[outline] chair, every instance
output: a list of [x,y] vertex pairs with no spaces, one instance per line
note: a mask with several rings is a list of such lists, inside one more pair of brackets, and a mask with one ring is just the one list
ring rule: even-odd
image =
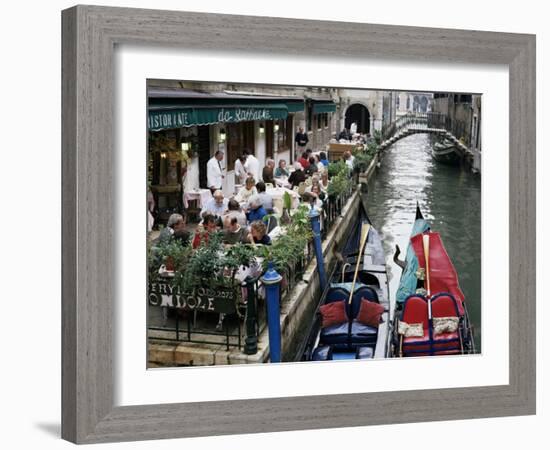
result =
[[[462,338],[459,328],[453,332],[446,332],[436,335],[434,330],[432,333],[433,339],[433,350],[434,354],[458,354],[463,353],[463,347]],[[450,293],[441,293],[434,296],[431,300],[432,324],[433,329],[433,318],[452,317],[459,318],[459,309],[455,299]]]
[[352,299],[351,304],[348,304],[347,313],[351,321],[350,325],[350,346],[354,347],[358,346],[375,345],[378,337],[378,328],[367,325],[355,320],[359,312],[361,306],[361,302],[363,298],[373,302],[379,303],[378,295],[375,290],[368,286],[361,286],[355,290]]
[[399,356],[418,356],[431,354],[431,342],[430,335],[431,333],[428,312],[428,301],[422,296],[413,294],[405,300],[401,317],[401,321],[410,324],[422,323],[423,336],[407,337],[400,335],[399,348]]
[[[336,346],[337,349],[347,348],[349,340],[349,320],[343,323],[322,328],[320,336],[320,345],[327,345]],[[349,297],[349,291],[345,289],[337,287],[333,287],[329,289],[325,298],[325,304],[336,302],[346,302]]]
[[278,223],[277,219],[274,215],[270,214],[270,215],[264,217],[264,221],[266,221],[267,230],[267,234],[269,234],[276,226],[277,228]]

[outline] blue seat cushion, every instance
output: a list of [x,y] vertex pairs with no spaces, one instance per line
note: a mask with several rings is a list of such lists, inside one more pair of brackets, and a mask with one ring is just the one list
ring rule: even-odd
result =
[[373,347],[361,346],[362,347],[357,347],[356,352],[356,359],[372,359],[374,356],[374,351]]
[[362,343],[375,343],[377,339],[378,328],[372,327],[359,322],[354,320],[352,323],[351,334],[351,345]]
[[324,328],[322,328],[320,338],[321,343],[326,345],[339,344],[346,344],[348,341],[348,330],[349,324],[346,322],[341,324],[329,326]]
[[315,348],[313,353],[312,356],[312,360],[315,361],[322,361],[331,360],[332,358],[332,354],[331,347],[329,346],[322,346]]

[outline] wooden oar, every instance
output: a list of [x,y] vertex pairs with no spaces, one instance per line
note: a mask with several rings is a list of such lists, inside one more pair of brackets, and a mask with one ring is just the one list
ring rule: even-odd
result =
[[351,304],[354,292],[355,285],[358,274],[359,266],[361,262],[363,250],[365,246],[370,228],[370,224],[366,223],[362,225],[360,244],[360,248],[353,279],[349,297],[348,304]]
[[429,234],[423,234],[423,246],[425,257],[425,273],[427,297],[428,301],[429,314],[429,318],[431,321],[431,304],[430,300],[431,294],[430,282],[429,259],[429,248],[430,238]]
[[430,283],[429,260],[429,248],[430,238],[429,234],[423,234],[423,246],[425,257],[425,269],[426,285],[427,297],[429,298],[431,295]]

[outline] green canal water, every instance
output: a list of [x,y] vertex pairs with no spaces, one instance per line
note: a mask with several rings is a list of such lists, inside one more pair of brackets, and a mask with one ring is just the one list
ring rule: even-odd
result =
[[431,224],[432,230],[440,233],[446,249],[457,270],[460,285],[465,295],[469,314],[473,324],[477,352],[481,352],[481,182],[480,175],[473,175],[466,169],[444,165],[432,160],[430,138],[426,135],[418,134],[404,138],[385,150],[381,156],[381,165],[369,185],[368,202],[368,213],[371,221],[381,234],[387,257],[387,263],[390,279],[390,294],[394,299],[402,270],[392,261],[396,243],[401,248],[403,260],[415,216],[417,200],[425,217]]

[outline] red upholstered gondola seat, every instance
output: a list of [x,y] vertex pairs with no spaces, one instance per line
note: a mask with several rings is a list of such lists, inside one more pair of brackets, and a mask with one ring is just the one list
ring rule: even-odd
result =
[[[462,353],[462,349],[461,340],[459,334],[459,329],[458,326],[456,331],[449,332],[447,331],[436,335],[435,328],[432,333],[433,345],[433,352],[435,355],[444,354],[458,354]],[[432,297],[431,304],[432,319],[452,317],[456,318],[458,323],[459,313],[459,308],[453,296],[448,293],[441,293]]]
[[429,321],[428,316],[428,303],[424,297],[416,294],[408,297],[405,301],[401,318],[401,321],[410,324],[422,324],[423,332],[423,336],[415,336],[407,337],[403,336],[402,345],[402,352],[404,356],[418,356],[430,354],[431,349]]

